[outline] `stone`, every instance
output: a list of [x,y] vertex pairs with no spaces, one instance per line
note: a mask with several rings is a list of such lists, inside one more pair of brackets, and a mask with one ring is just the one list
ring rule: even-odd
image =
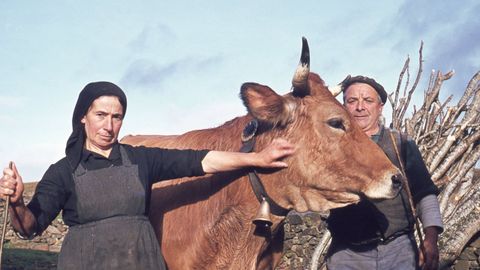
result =
[[309,244],[313,246],[317,246],[320,241],[320,238],[318,237],[313,237],[313,238],[309,240]]
[[37,250],[44,251],[49,251],[49,245],[47,244],[40,244],[34,247],[36,248],[33,249]]
[[304,229],[304,227],[302,226],[295,226],[293,231],[298,234],[300,234]]
[[308,243],[310,240],[311,238],[312,240],[312,236],[308,235],[305,235],[300,237],[300,242],[303,243]]
[[477,237],[470,245],[470,246],[480,249],[480,235],[475,236]]
[[284,250],[288,250],[292,248],[293,244],[292,245],[291,241],[288,241],[284,243],[284,248],[283,246]]
[[50,233],[51,234],[61,234],[61,231],[56,227],[51,225],[47,227],[46,232]]
[[286,218],[288,218],[288,222],[292,225],[299,225],[303,224],[303,221],[301,216],[295,213],[292,214],[288,214],[290,215]]
[[50,246],[54,245],[58,243],[58,240],[54,238],[50,238],[46,239],[47,244]]
[[317,228],[315,227],[310,227],[312,228],[307,228],[304,232],[304,233],[309,235],[312,236],[318,236],[320,234]]
[[291,239],[295,237],[297,234],[295,232],[289,231],[287,233],[286,231],[284,237],[287,239]]
[[289,250],[285,252],[284,255],[285,257],[290,258],[294,257],[294,253],[291,251]]
[[462,252],[459,257],[459,259],[463,260],[474,261],[477,259],[477,255],[475,253],[475,249],[472,247],[467,247]]
[[60,252],[61,248],[61,245],[53,245],[49,247],[49,251],[52,252],[58,252],[56,253]]
[[468,269],[469,267],[469,262],[465,260],[457,260],[457,262],[455,264],[453,269],[456,270],[470,270]]
[[321,215],[319,213],[315,212],[308,212],[305,214],[305,218],[308,218],[310,222],[312,222],[313,225],[319,224],[321,221]]

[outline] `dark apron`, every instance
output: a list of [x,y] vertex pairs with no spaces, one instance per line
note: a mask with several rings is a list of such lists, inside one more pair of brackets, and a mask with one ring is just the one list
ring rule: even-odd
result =
[[148,219],[144,214],[145,210],[145,201],[146,191],[139,178],[138,166],[131,164],[124,148],[120,146],[121,157],[123,165],[96,170],[88,171],[80,164],[74,173],[75,190],[77,195],[77,206],[78,214],[81,224],[70,227],[62,246],[58,261],[58,269],[80,269],[85,270],[102,269],[166,269],[157,238]]

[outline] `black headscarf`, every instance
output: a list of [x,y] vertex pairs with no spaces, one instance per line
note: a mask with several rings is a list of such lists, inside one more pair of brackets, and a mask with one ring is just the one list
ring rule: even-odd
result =
[[93,82],[86,85],[80,93],[73,113],[72,124],[73,130],[67,142],[65,152],[73,173],[80,161],[84,144],[86,139],[86,135],[83,122],[81,124],[81,119],[85,116],[89,108],[96,98],[103,96],[117,96],[123,108],[123,115],[125,115],[127,106],[127,100],[125,94],[120,87],[110,82],[99,81],[101,82]]

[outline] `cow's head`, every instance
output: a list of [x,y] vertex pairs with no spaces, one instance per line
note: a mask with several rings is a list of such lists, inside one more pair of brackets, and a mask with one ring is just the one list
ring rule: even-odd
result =
[[267,190],[271,197],[284,207],[293,208],[298,211],[323,211],[357,202],[364,196],[371,199],[393,198],[399,190],[398,178],[399,171],[388,159],[381,149],[361,130],[343,107],[332,95],[318,75],[309,72],[308,44],[304,41],[301,60],[292,82],[292,91],[284,96],[279,95],[269,87],[255,83],[244,83],[241,89],[241,97],[249,113],[260,122],[260,129],[269,130],[257,136],[257,150],[270,142],[274,137],[283,137],[296,144],[298,148],[296,154],[289,158],[289,168],[278,172],[282,177],[275,174],[266,174],[262,176]]

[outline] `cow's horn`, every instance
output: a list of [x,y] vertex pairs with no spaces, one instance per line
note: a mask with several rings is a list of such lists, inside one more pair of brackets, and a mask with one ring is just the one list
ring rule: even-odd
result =
[[337,96],[342,92],[342,85],[340,84],[337,85],[332,87],[328,87],[329,90],[335,98]]
[[310,71],[310,56],[308,43],[305,37],[302,37],[302,51],[299,64],[295,72],[293,79],[292,78],[293,94],[296,96],[304,96],[308,94],[308,88],[307,86],[308,82],[308,78]]

